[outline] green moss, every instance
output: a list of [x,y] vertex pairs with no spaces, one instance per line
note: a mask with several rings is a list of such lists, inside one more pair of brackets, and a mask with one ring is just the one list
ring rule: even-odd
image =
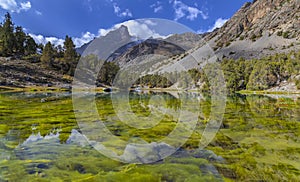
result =
[[[135,164],[125,164],[107,158],[90,146],[80,146],[66,142],[70,135],[72,129],[78,129],[74,114],[70,97],[59,96],[55,99],[51,99],[46,102],[41,102],[41,98],[46,98],[42,93],[22,93],[16,94],[6,93],[0,94],[1,108],[0,121],[0,175],[1,180],[15,181],[21,178],[28,181],[175,181],[258,181],[279,181],[283,179],[287,181],[297,181],[300,171],[300,130],[299,119],[300,99],[293,99],[285,98],[284,95],[274,98],[258,95],[233,95],[227,98],[226,110],[223,121],[223,126],[209,146],[205,150],[213,151],[207,157],[196,155],[190,151],[198,147],[203,132],[212,111],[212,101],[208,95],[201,98],[199,121],[194,132],[181,149],[187,152],[181,156],[171,156],[156,163],[139,165]],[[167,113],[158,125],[148,130],[142,130],[131,127],[116,119],[112,121],[109,119],[117,117],[108,95],[99,95],[97,99],[98,111],[105,124],[113,134],[124,140],[129,140],[136,142],[143,140],[148,142],[157,141],[163,138],[173,130],[178,122]],[[143,116],[149,115],[149,110],[141,105],[147,106],[149,102],[149,96],[139,95],[132,95],[130,103],[134,112]],[[44,140],[24,146],[19,146],[33,133],[39,133],[43,136],[60,131],[59,141],[53,140]],[[181,105],[177,98],[166,95],[162,95],[167,101],[165,107],[179,111]],[[102,143],[108,146],[122,145],[116,141],[110,140]],[[210,172],[211,166],[215,166],[222,177]],[[214,153],[224,159],[223,161],[214,159]],[[191,101],[189,109],[197,108]],[[54,96],[50,94],[48,98]]]

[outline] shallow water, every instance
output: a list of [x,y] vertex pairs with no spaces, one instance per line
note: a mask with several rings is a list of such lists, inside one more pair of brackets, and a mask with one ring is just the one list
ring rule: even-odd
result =
[[[118,94],[114,95],[119,105],[111,101],[111,94],[97,94],[95,100],[97,118],[92,114],[84,115],[80,114],[81,109],[88,111],[94,109],[84,102],[74,107],[70,93],[1,93],[0,98],[0,181],[170,181],[212,181],[237,180],[296,181],[300,176],[300,98],[296,96],[291,97],[279,96],[236,95],[227,98],[223,121],[217,133],[209,136],[215,136],[208,146],[203,149],[198,147],[213,111],[217,111],[215,105],[210,97],[196,93],[131,93],[128,97],[128,103],[126,95]],[[167,157],[162,157],[162,151],[173,151],[173,145],[178,151]],[[147,145],[153,147],[140,150],[132,143],[139,145]],[[176,137],[165,140],[173,130],[180,132],[174,132]],[[103,134],[107,131],[102,131],[100,125],[105,127],[112,136]],[[131,112],[135,117],[126,120],[127,112]],[[109,154],[103,150],[99,152],[99,146],[108,148]],[[93,101],[93,97],[84,96],[84,101]],[[182,119],[185,127],[176,127]],[[196,122],[192,122],[195,113],[197,117]],[[114,155],[116,160],[110,159]],[[180,116],[185,114],[184,119]]]

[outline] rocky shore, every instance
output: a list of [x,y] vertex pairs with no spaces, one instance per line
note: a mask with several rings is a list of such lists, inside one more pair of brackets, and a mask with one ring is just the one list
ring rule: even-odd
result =
[[65,75],[55,70],[51,69],[47,66],[41,63],[33,63],[27,60],[20,60],[0,57],[0,88],[5,89],[30,89],[35,90],[46,89],[62,89],[68,90],[71,88],[72,78],[71,76]]

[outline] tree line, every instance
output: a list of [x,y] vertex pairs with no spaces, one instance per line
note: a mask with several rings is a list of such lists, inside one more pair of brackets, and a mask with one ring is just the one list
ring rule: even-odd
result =
[[265,90],[277,86],[283,82],[294,82],[299,90],[300,88],[300,82],[299,84],[300,76],[300,52],[291,51],[289,54],[284,53],[280,54],[276,53],[275,55],[267,56],[263,58],[259,59],[246,60],[242,58],[238,59],[240,60],[225,59],[221,62],[222,68],[224,73],[228,90],[232,92],[243,90]]
[[20,26],[15,26],[9,13],[6,13],[4,20],[0,25],[0,56],[7,57],[12,57],[16,59],[22,59],[29,60],[33,62],[41,62],[45,65],[49,66],[49,68],[55,69],[65,74],[73,75],[75,68],[80,56],[75,50],[75,46],[71,37],[67,36],[65,38],[64,44],[62,47],[61,45],[55,46],[49,42],[44,45],[40,44],[38,45],[30,35],[24,32],[23,28]]
[[12,21],[11,16],[8,12],[7,14],[6,12],[4,21],[0,26],[0,55],[5,57],[12,56],[20,57],[24,56],[28,56],[36,53],[38,46],[35,42],[33,38],[24,32],[22,27],[21,26],[17,26],[15,27]]
[[[243,90],[251,90],[255,91],[262,90],[266,90],[276,86],[283,82],[294,82],[297,88],[300,89],[300,52],[292,51],[289,53],[285,53],[272,55],[257,59],[245,60],[243,57],[237,60],[229,59],[223,59],[220,63],[220,67],[223,72],[226,85],[227,91],[231,93]],[[160,74],[152,74],[143,76],[136,81],[135,85],[147,86],[151,88],[156,87],[166,88],[174,84],[176,79],[179,88],[196,89],[205,92],[209,92],[211,88],[211,81],[208,79],[207,74],[211,69],[214,73],[214,69],[208,68],[212,65],[208,65],[200,70],[196,68],[183,72],[176,72]]]

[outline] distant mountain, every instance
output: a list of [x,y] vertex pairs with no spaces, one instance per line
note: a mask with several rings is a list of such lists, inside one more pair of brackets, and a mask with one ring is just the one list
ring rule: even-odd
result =
[[122,46],[119,48],[106,59],[106,61],[115,61],[115,59],[116,59],[126,52],[127,50],[141,43],[143,41],[141,40],[137,41],[134,41],[127,44],[123,46]]
[[82,55],[85,49],[89,46],[91,42],[87,42],[89,43],[86,43],[80,47],[76,48],[76,52],[80,54],[81,55]]
[[107,61],[114,61],[121,66],[130,61],[140,56],[146,55],[153,54],[170,57],[177,55],[184,54],[188,50],[198,46],[202,36],[194,33],[174,34],[165,39],[156,39],[150,38],[146,40],[135,40],[136,38],[130,35],[126,26],[121,26],[121,27],[108,33],[107,35],[97,38],[79,48],[77,48],[77,52],[81,54],[90,54],[90,50],[94,54],[98,55],[103,59]]
[[98,55],[101,59],[105,60],[116,50],[120,47],[129,43],[133,41],[134,37],[130,35],[127,27],[122,25],[121,27],[115,30],[109,32],[107,35],[99,37],[77,49],[77,52],[82,54],[80,55],[93,54]]
[[113,61],[115,61],[118,65],[122,66],[131,61],[137,58],[137,57],[149,55],[159,55],[164,56],[168,58],[173,56],[178,55],[185,53],[185,50],[179,46],[175,44],[173,44],[164,40],[152,39],[148,39],[144,41],[134,42],[132,42],[122,47],[114,53],[108,58],[110,58],[114,57]]
[[[259,58],[277,53],[284,53],[300,49],[300,5],[299,0],[254,0],[243,5],[240,10],[235,13],[233,17],[224,24],[221,28],[217,29],[212,32],[201,35],[189,32],[181,34],[175,34],[170,36],[165,39],[156,39],[178,46],[175,50],[179,47],[190,53],[199,49],[202,55],[197,55],[197,59],[207,59],[212,56],[211,53],[205,54],[207,47],[204,41],[204,39],[213,50],[215,55],[220,58],[231,58],[236,59],[243,57],[246,59]],[[129,33],[127,26],[121,26],[119,29],[112,31],[105,36],[96,39],[90,43],[84,45],[76,50],[81,54],[86,48],[92,45],[99,49],[97,54],[102,56],[106,61],[113,61],[122,57],[122,59],[131,59],[133,54],[133,49],[137,48],[135,55],[148,53],[157,51],[165,48],[161,47],[149,46],[149,41],[143,44],[143,40],[136,41]],[[185,61],[185,64],[189,64],[189,67],[196,66]],[[177,55],[182,50],[178,49],[178,52],[174,51]],[[155,44],[153,39],[150,41]],[[142,44],[140,47],[136,45]],[[147,49],[142,51],[142,48]],[[125,60],[120,61],[124,63]],[[157,50],[151,50],[152,48]],[[182,56],[178,56],[180,59]]]
[[[183,49],[188,50],[198,46],[201,41],[203,37],[204,36],[195,33],[190,32],[179,34],[174,34],[169,36],[165,39],[160,38],[156,40],[163,40],[170,43],[175,44],[182,48]],[[120,34],[122,28],[124,32],[125,30],[125,36],[122,37],[131,37],[130,39],[134,40],[136,38],[131,36],[128,32],[128,28],[125,26],[121,26],[120,28],[113,31],[112,31],[105,36],[100,37],[95,39],[92,41],[87,43],[76,49],[76,51],[80,54],[82,54],[87,47],[94,41],[99,43],[105,40],[109,40],[112,38],[107,38],[108,36],[110,37]],[[107,60],[111,60],[115,59],[114,57],[121,54],[129,48],[138,44],[144,41],[145,40],[136,40],[122,46],[117,50],[113,53],[116,55],[111,55],[111,57]],[[116,40],[121,37],[117,36],[115,38]]]

